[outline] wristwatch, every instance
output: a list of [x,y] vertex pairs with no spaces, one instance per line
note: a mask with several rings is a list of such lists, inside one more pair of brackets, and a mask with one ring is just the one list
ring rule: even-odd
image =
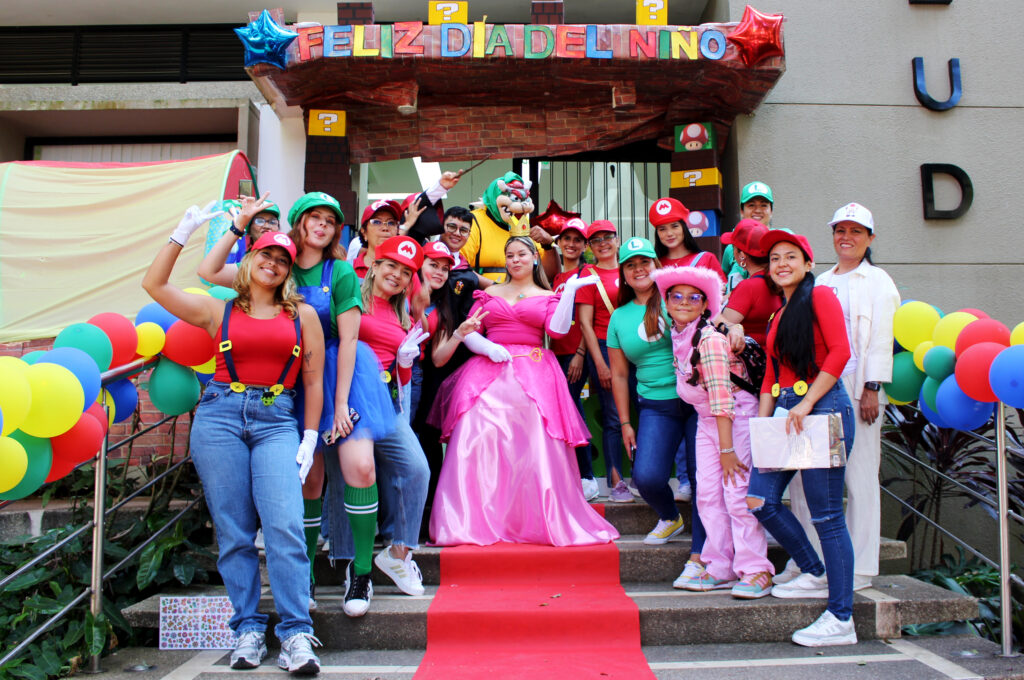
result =
[[874,381],[869,381],[864,383],[864,389],[872,391],[877,392],[881,389],[881,383]]
[[235,235],[241,239],[245,234],[245,232],[240,230],[232,224],[229,226],[229,230]]

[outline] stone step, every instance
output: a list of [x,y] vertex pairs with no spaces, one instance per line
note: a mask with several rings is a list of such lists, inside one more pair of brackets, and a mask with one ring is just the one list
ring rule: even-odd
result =
[[[700,593],[673,590],[668,584],[625,582],[623,588],[639,607],[642,645],[665,645],[787,641],[794,630],[812,623],[824,610],[824,599],[780,599],[769,596],[752,602],[733,599],[728,592]],[[313,620],[317,635],[328,650],[369,649],[425,649],[427,612],[438,586],[430,585],[422,597],[405,596],[392,585],[380,585],[376,590],[370,613],[355,620],[342,613],[342,588],[335,586],[319,586]],[[899,638],[902,625],[969,619],[978,616],[977,601],[906,576],[877,576],[872,587],[854,594],[854,617],[859,639]],[[159,619],[159,598],[158,594],[122,611],[126,618],[136,628],[158,628]],[[197,587],[164,594],[193,595],[225,594],[223,587]],[[267,590],[259,608],[273,617],[273,604]]]

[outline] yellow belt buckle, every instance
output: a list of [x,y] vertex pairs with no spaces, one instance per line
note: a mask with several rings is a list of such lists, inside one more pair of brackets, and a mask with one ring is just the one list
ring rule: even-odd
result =
[[301,349],[299,345],[295,345],[292,351],[292,355],[295,357],[299,357],[301,352]]
[[232,344],[231,339],[220,342],[218,346],[218,350],[222,353],[226,352],[232,349]]
[[794,393],[799,396],[802,396],[806,394],[808,390],[808,386],[806,382],[801,380],[794,383],[793,388]]
[[386,384],[391,382],[391,375],[389,371],[383,370],[380,375],[382,381]]
[[779,383],[774,383],[771,388],[771,395],[776,398],[780,396],[781,390]]
[[244,392],[246,390],[246,386],[243,383],[235,381],[235,382],[230,383],[230,388],[233,392],[238,393]]

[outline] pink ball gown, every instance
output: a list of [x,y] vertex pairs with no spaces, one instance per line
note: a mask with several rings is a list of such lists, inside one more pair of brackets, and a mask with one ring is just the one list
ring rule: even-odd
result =
[[618,538],[618,532],[584,500],[574,449],[591,437],[569,394],[565,378],[553,353],[543,348],[543,332],[558,302],[558,296],[527,297],[512,305],[499,297],[477,290],[475,310],[482,306],[488,313],[482,324],[487,338],[506,347],[513,356],[512,362],[495,363],[485,356],[474,356],[443,383],[430,415],[430,422],[439,428],[447,447],[433,505],[429,531],[436,545],[476,544],[487,545],[502,541],[563,546],[605,543]]

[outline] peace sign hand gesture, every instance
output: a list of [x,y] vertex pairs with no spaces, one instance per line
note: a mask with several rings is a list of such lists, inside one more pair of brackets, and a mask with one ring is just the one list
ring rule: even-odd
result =
[[469,334],[480,330],[483,318],[489,314],[489,311],[485,311],[483,308],[479,308],[463,322],[459,326],[453,334],[461,341]]

